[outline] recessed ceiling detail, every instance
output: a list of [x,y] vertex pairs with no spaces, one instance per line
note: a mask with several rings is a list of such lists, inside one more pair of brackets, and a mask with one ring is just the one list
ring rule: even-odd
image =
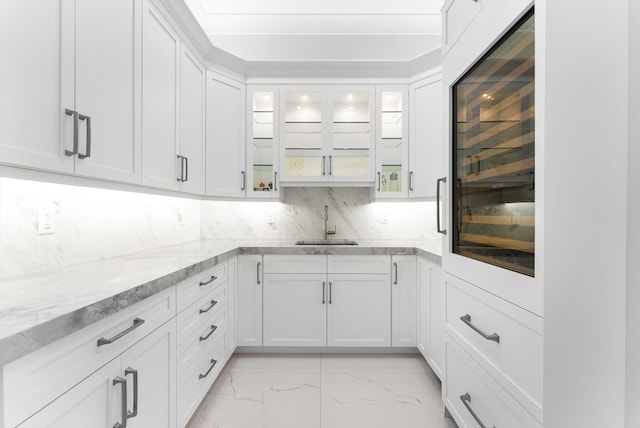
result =
[[409,61],[441,47],[441,22],[440,11],[444,0],[184,0],[214,46],[246,61]]

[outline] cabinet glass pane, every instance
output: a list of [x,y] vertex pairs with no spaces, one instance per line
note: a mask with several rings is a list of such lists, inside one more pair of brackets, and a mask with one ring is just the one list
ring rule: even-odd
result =
[[333,93],[333,128],[332,148],[335,150],[370,149],[370,143],[370,93],[366,91],[339,91]]
[[380,174],[379,192],[403,192],[402,181],[402,165],[403,143],[404,139],[403,130],[403,105],[402,92],[396,91],[385,91],[381,93],[380,129],[381,131],[376,155],[381,169]]
[[285,119],[282,145],[285,151],[285,168],[287,176],[308,177],[320,177],[322,173],[322,100],[323,92],[305,91],[287,92],[285,99]]
[[534,16],[532,10],[466,74],[453,87],[453,116],[454,120],[453,157],[455,179],[453,189],[453,252],[468,257],[528,275],[534,276],[535,231],[534,226],[535,143],[534,132]]
[[254,191],[268,191],[273,189],[274,166],[273,168],[274,144],[274,93],[269,91],[264,92],[255,92],[253,96],[253,113],[252,160],[253,170],[252,181],[253,179],[252,187]]

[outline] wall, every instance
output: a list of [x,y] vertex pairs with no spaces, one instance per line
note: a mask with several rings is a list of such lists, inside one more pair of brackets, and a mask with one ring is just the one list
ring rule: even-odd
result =
[[[32,275],[65,266],[98,260],[199,239],[273,240],[286,241],[323,237],[325,204],[329,206],[329,225],[338,227],[335,238],[364,239],[381,239],[390,242],[419,240],[422,246],[440,254],[440,237],[435,232],[435,204],[426,202],[369,203],[369,189],[317,189],[299,188],[286,190],[285,202],[206,201],[169,196],[0,177],[0,278]],[[56,214],[56,234],[37,235],[39,207],[52,207]],[[267,213],[274,214],[275,224],[267,224]],[[379,224],[383,214],[388,217],[388,224]]]
[[[435,202],[369,202],[369,188],[285,188],[284,203],[274,202],[234,202],[204,201],[202,207],[202,238],[207,239],[228,238],[280,240],[319,239],[324,238],[324,205],[329,207],[329,229],[336,227],[337,233],[329,239],[378,239],[387,241],[410,240],[426,241],[423,245],[431,245],[436,252],[440,254],[441,238],[435,231]],[[275,220],[274,224],[267,224],[267,214],[272,214]],[[381,224],[381,219],[385,215],[388,219],[388,224]]]

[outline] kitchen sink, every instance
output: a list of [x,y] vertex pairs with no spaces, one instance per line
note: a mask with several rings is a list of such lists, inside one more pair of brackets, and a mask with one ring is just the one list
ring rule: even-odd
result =
[[339,239],[331,240],[323,240],[319,239],[317,240],[301,240],[296,242],[295,245],[321,246],[328,245],[352,245],[350,246],[358,245],[356,241],[343,239],[343,240]]

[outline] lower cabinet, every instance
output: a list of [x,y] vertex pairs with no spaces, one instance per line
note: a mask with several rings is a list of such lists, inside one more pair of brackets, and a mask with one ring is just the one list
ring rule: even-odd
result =
[[395,255],[391,257],[392,267],[392,294],[391,298],[392,306],[392,347],[416,347],[417,335],[417,317],[418,307],[417,290],[416,255]]
[[237,318],[236,328],[237,342],[237,346],[263,346],[262,335],[263,300],[262,255],[239,255],[237,269],[237,300],[236,304]]
[[50,427],[71,428],[128,426],[132,428],[137,427],[171,428],[176,426],[175,409],[175,379],[176,331],[175,320],[171,320],[78,384],[21,424],[21,428],[39,428]]
[[444,334],[445,320],[445,294],[444,283],[440,266],[422,257],[418,257],[417,264],[417,269],[418,319],[417,347],[437,376],[442,380],[445,361],[445,338]]

